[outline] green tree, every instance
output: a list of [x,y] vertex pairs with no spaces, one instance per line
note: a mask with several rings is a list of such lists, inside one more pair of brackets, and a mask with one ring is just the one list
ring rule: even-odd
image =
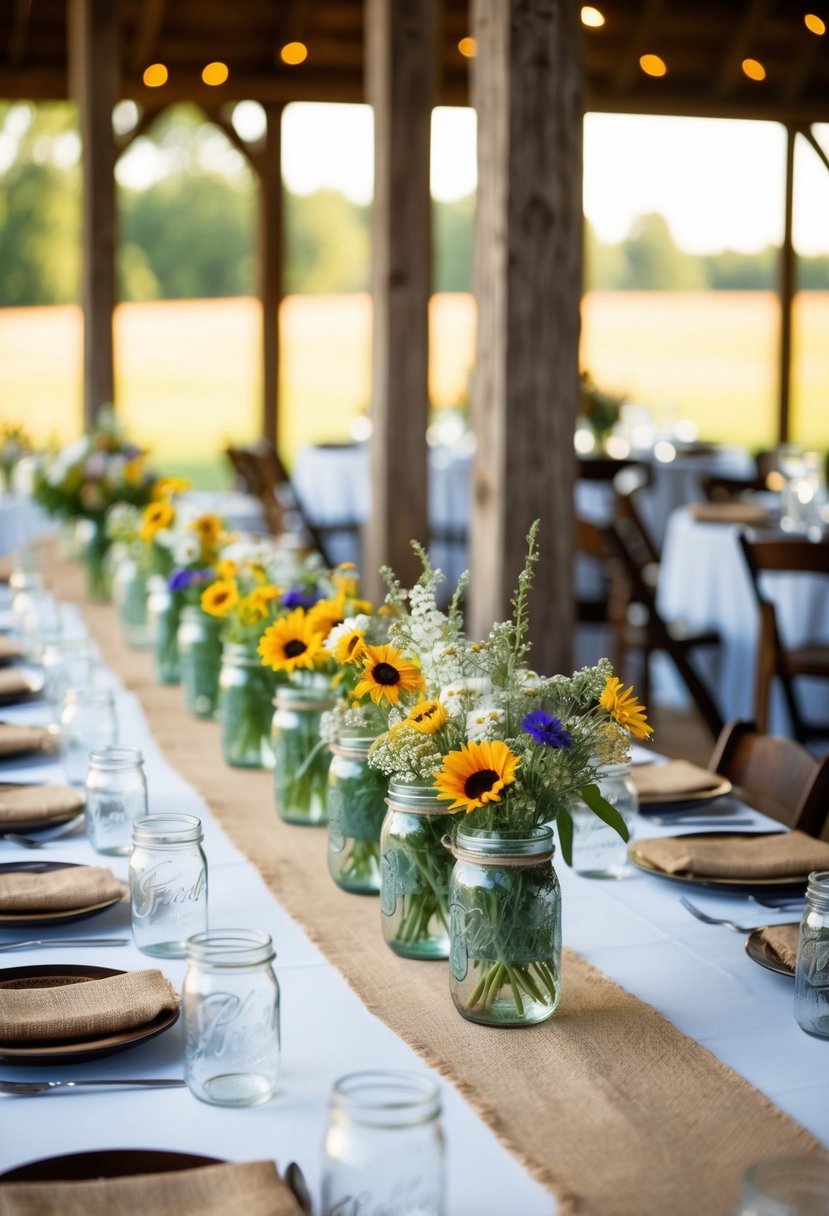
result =
[[635,221],[624,244],[624,252],[627,264],[623,285],[631,290],[697,290],[706,288],[705,272],[701,261],[676,247],[667,221],[661,214],[653,213],[640,217]]
[[472,260],[475,198],[472,194],[451,202],[433,202],[433,276],[434,290],[440,292],[469,292],[472,288]]
[[289,293],[319,293],[358,292],[368,290],[370,271],[370,209],[353,204],[339,191],[319,190],[307,196],[287,195],[285,207],[286,254],[285,275],[285,290]]

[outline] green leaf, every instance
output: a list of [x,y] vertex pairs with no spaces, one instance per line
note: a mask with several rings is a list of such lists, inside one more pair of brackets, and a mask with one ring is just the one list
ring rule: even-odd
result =
[[617,832],[626,843],[630,838],[627,826],[622,816],[601,794],[597,785],[589,784],[578,789],[578,795],[585,803],[600,819]]
[[557,815],[556,821],[562,855],[566,864],[572,867],[573,821],[569,811],[562,808]]

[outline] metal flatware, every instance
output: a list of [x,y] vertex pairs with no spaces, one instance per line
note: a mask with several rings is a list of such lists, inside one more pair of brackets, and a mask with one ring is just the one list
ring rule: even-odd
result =
[[676,815],[668,817],[651,815],[647,817],[648,821],[661,826],[707,827],[722,826],[729,828],[736,826],[751,826],[757,822],[752,818],[735,818],[719,816],[713,817],[697,817]]
[[707,924],[725,927],[740,934],[753,932],[758,926],[754,925],[750,926],[741,926],[727,918],[721,918],[713,917],[701,910],[684,896],[680,898],[680,902],[684,908],[700,921]]
[[81,1087],[99,1087],[108,1088],[112,1087],[167,1088],[182,1088],[187,1083],[181,1078],[141,1078],[119,1079],[102,1078],[100,1079],[89,1079],[23,1082],[0,1080],[0,1093],[21,1096],[35,1096],[58,1090],[70,1090]]
[[78,939],[62,938],[48,938],[46,939],[32,939],[21,941],[0,943],[0,951],[12,951],[22,949],[52,946],[64,948],[110,946],[118,946],[128,944],[131,939],[125,938],[82,938]]
[[29,849],[38,849],[48,845],[53,841],[60,839],[76,830],[84,820],[84,815],[80,814],[72,819],[44,833],[36,838],[8,831],[0,832],[3,838]]
[[805,903],[805,896],[770,897],[766,898],[761,898],[750,894],[748,898],[750,902],[767,909],[781,911],[789,911],[803,908]]

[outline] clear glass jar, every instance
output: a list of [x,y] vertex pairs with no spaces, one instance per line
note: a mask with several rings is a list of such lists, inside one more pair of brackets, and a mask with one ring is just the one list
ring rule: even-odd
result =
[[69,785],[81,787],[85,785],[91,751],[100,751],[117,743],[118,734],[116,713],[112,691],[105,689],[70,689],[65,692],[59,727],[61,750],[66,781]]
[[330,875],[341,889],[358,894],[378,894],[380,889],[380,834],[385,813],[388,790],[388,777],[368,765],[368,751],[377,736],[343,732],[338,744],[329,744],[332,756],[329,772],[327,800],[328,814],[328,862]]
[[128,855],[131,851],[134,820],[148,815],[147,788],[141,751],[132,748],[110,747],[99,751],[93,751],[89,757],[89,769],[86,781],[86,798],[85,817],[87,835],[95,851],[109,855]]
[[809,876],[806,897],[806,904],[800,928],[795,976],[794,1017],[804,1031],[819,1038],[829,1038],[829,871],[814,871]]
[[545,1021],[555,1012],[560,996],[561,950],[561,906],[559,882],[552,864],[554,849],[552,829],[546,825],[522,834],[474,829],[459,826],[454,847],[455,863],[450,882],[450,991],[457,1010],[468,1020],[488,1025],[519,1026]]
[[742,1184],[739,1203],[733,1216],[825,1216],[829,1209],[829,1163],[811,1156],[766,1159],[751,1167],[746,1173]]
[[219,695],[219,680],[222,652],[220,637],[221,621],[207,614],[198,606],[187,605],[182,608],[177,637],[181,682],[183,687],[185,706],[188,712],[197,717],[204,718],[213,718],[217,708]]
[[327,821],[327,790],[331,754],[327,744],[320,738],[320,721],[322,713],[334,706],[326,680],[322,686],[279,687],[273,703],[275,708],[272,723],[272,742],[274,757],[274,791],[277,812],[285,822],[301,825],[325,825]]
[[103,517],[89,520],[89,528],[83,553],[86,575],[86,596],[92,602],[106,603],[110,601],[111,595],[110,573],[107,567],[107,555],[111,541],[106,532]]
[[334,1083],[330,1105],[330,1121],[323,1148],[321,1216],[444,1216],[445,1208],[444,1140],[440,1122],[441,1104],[439,1088],[430,1078],[412,1072],[376,1071],[351,1074]]
[[133,827],[133,849],[130,857],[129,872],[133,934],[136,946],[144,953],[157,957],[185,957],[187,939],[207,929],[207,864],[201,845],[203,834],[201,822],[195,815],[154,815],[137,820]]
[[52,707],[54,721],[58,723],[66,692],[72,689],[87,691],[94,686],[98,656],[93,645],[88,639],[62,639],[45,645],[41,661],[44,671],[44,695]]
[[180,682],[180,673],[177,634],[180,619],[181,605],[180,597],[170,591],[166,579],[157,575],[151,577],[148,583],[147,610],[149,635],[153,653],[156,678],[162,685],[174,685]]
[[202,1101],[221,1106],[252,1106],[268,1101],[276,1091],[280,1061],[279,985],[272,967],[275,952],[269,934],[245,929],[220,929],[192,935],[187,942],[188,967],[182,991],[182,1002],[185,1040],[185,1078],[191,1093]]
[[[573,822],[573,870],[584,877],[618,879],[629,873],[627,862],[627,844],[615,830],[606,824],[579,798],[574,796],[570,801],[569,808]],[[632,839],[638,808],[638,794],[630,774],[630,765],[608,765],[601,771],[597,783],[600,793],[622,816]]]
[[451,829],[454,816],[448,815],[446,802],[438,801],[434,786],[405,784],[391,780],[386,812],[381,831],[381,860],[380,903],[384,939],[394,952],[404,957],[419,959],[447,958],[449,954],[449,887],[453,858],[441,841]]
[[264,667],[254,648],[225,642],[222,652],[220,679],[219,712],[224,760],[230,766],[248,768],[274,768],[274,759],[271,734],[276,673]]
[[146,648],[150,642],[150,633],[147,608],[148,590],[148,578],[139,565],[127,552],[121,558],[116,567],[112,582],[112,598],[118,614],[122,638],[125,644],[134,649]]
[[20,633],[23,658],[30,663],[41,665],[45,646],[58,641],[63,637],[64,622],[60,604],[45,590],[28,592],[20,619],[21,628]]

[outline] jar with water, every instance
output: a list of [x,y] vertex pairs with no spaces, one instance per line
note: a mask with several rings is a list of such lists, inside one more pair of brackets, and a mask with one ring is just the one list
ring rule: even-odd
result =
[[[605,823],[578,797],[572,796],[569,807],[573,823],[572,868],[577,873],[588,878],[613,879],[623,878],[628,872],[627,859],[627,843],[616,830]],[[630,839],[633,834],[638,807],[638,795],[630,774],[630,765],[606,765],[600,772],[597,782],[601,795],[620,813],[627,827]]]
[[794,1013],[796,1021],[805,1032],[819,1038],[829,1039],[829,871],[814,871],[809,876],[806,897],[806,907],[801,921],[795,975]]

